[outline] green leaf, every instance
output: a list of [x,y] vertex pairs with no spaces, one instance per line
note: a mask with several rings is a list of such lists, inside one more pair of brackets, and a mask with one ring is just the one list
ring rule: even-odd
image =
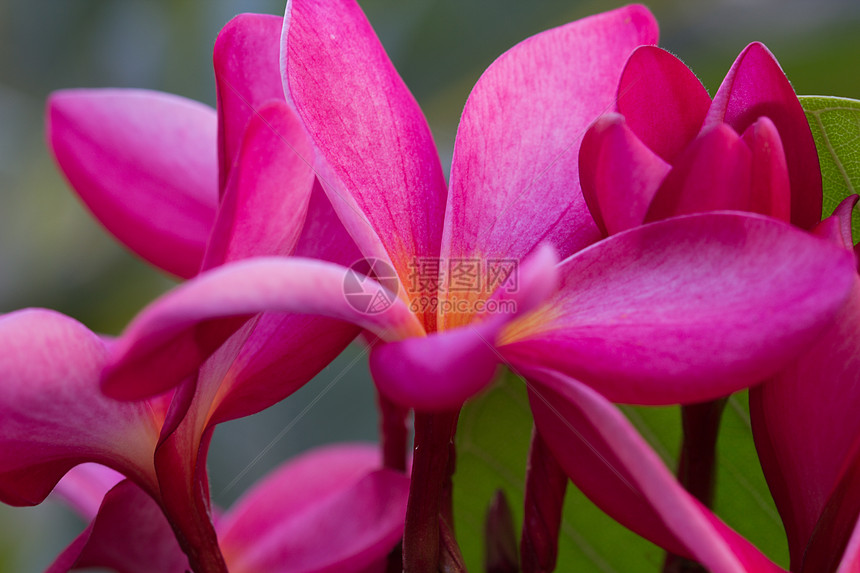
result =
[[[504,490],[512,509],[518,531],[522,523],[525,467],[533,424],[525,384],[516,376],[507,373],[488,391],[465,406],[461,415],[456,441],[458,456],[454,484],[455,523],[457,536],[470,572],[483,571],[483,518],[496,489]],[[788,555],[784,532],[760,468],[752,439],[745,393],[730,398],[723,420],[719,442],[716,505],[717,514],[780,565],[787,566]],[[581,492],[571,485],[567,493],[559,552],[559,571],[591,571],[629,573],[660,572],[664,554],[662,550],[620,526],[592,504]],[[675,467],[681,436],[679,407],[639,407],[621,406],[622,410],[670,467]]]
[[[800,96],[800,101],[806,113],[815,140],[822,172],[824,198],[823,205],[823,215],[828,217],[843,198],[855,193],[860,193],[860,101],[842,98],[818,96]],[[855,210],[852,222],[854,241],[860,240],[860,212]]]

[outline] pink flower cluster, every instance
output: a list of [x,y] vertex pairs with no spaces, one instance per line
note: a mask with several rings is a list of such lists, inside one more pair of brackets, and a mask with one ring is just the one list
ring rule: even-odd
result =
[[[91,524],[54,562],[51,572],[97,566],[132,572],[339,572],[464,570],[452,529],[450,480],[455,454],[450,446],[460,408],[507,367],[527,383],[536,428],[529,467],[520,567],[529,572],[554,569],[560,500],[569,479],[612,518],[675,555],[720,573],[782,570],[689,493],[613,403],[661,405],[708,403],[749,387],[755,445],[789,538],[792,571],[860,571],[860,359],[854,343],[860,327],[860,288],[850,229],[851,198],[821,223],[822,179],[813,138],[795,93],[775,59],[760,43],[741,52],[713,99],[683,63],[657,47],[657,24],[648,10],[636,4],[548,30],[515,45],[484,71],[464,106],[447,184],[426,119],[354,0],[290,0],[284,18],[244,13],[227,24],[214,44],[217,110],[171,95],[140,90],[68,90],[54,94],[47,105],[48,143],[64,176],[99,221],[133,252],[186,281],[142,310],[118,339],[108,339],[51,310],[31,309],[0,315],[0,501],[16,505],[40,504],[55,487]],[[205,458],[215,425],[265,410],[303,386],[360,334],[364,335],[383,418],[381,445],[332,445],[288,462],[224,513],[211,507]],[[513,261],[516,270],[491,288],[442,289],[442,274],[415,287],[415,261]],[[359,294],[384,305],[358,305],[344,278],[370,260]],[[414,411],[414,451],[408,452],[405,418]]]

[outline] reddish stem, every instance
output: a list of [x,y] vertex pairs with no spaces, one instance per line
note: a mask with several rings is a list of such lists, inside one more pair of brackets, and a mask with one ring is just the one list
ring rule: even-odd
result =
[[383,454],[383,463],[384,467],[402,472],[406,472],[407,462],[409,432],[407,422],[409,410],[400,406],[389,400],[379,392],[377,396],[380,414],[381,445]]
[[525,511],[521,545],[522,569],[524,573],[541,573],[554,571],[557,558],[558,542],[563,506],[568,480],[567,476],[537,431],[533,430],[526,475],[525,504]]

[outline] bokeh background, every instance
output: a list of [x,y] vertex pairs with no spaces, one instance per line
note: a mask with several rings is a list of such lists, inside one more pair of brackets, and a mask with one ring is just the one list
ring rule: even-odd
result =
[[[34,306],[52,308],[73,316],[98,332],[118,333],[138,309],[174,283],[121,248],[88,215],[58,173],[44,146],[43,111],[47,95],[53,90],[69,87],[141,87],[171,92],[215,105],[211,49],[218,30],[239,12],[283,13],[283,0],[0,0],[0,312]],[[472,84],[497,55],[532,33],[620,5],[624,2],[489,0],[367,0],[360,2],[394,62],[425,111],[447,167],[459,116]],[[662,24],[662,46],[676,53],[697,73],[712,95],[737,53],[750,41],[763,40],[775,53],[799,94],[860,97],[860,4],[855,0],[726,0],[654,1],[648,4]],[[210,456],[212,488],[216,503],[225,507],[275,465],[317,444],[341,440],[375,440],[376,417],[372,387],[360,347],[353,346],[306,388],[274,408],[256,416],[218,427]],[[0,505],[0,573],[41,571],[84,525],[58,503],[48,502],[37,508],[11,508]]]

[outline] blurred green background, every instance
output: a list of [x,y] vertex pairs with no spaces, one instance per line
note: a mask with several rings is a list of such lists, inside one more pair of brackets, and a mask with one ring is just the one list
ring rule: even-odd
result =
[[[100,332],[118,333],[138,309],[174,283],[124,251],[88,215],[62,180],[44,147],[42,112],[48,92],[67,87],[142,87],[175,93],[215,105],[210,51],[219,28],[239,12],[283,13],[283,0],[0,0],[0,313],[28,306],[56,308]],[[544,29],[623,4],[619,2],[490,0],[367,0],[361,3],[395,64],[427,114],[444,163],[448,165],[459,115],[472,84],[495,57],[518,41]],[[860,98],[860,4],[855,0],[712,0],[679,2],[655,1],[648,4],[662,24],[662,46],[679,55],[699,76],[712,95],[737,53],[750,41],[763,40],[777,56],[799,94],[824,94]],[[211,456],[212,490],[218,504],[227,505],[259,477],[285,459],[316,444],[339,440],[375,440],[376,418],[373,393],[360,347],[355,346],[299,393],[261,415],[224,425],[217,430]],[[41,571],[83,526],[59,505],[49,502],[37,508],[0,508],[0,572]]]

